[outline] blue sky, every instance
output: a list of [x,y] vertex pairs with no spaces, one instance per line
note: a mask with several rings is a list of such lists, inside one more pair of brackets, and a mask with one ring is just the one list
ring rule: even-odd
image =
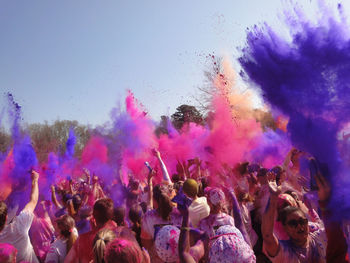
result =
[[[22,107],[24,121],[28,123],[69,119],[92,125],[101,124],[108,120],[110,110],[119,103],[123,103],[127,89],[131,89],[153,118],[158,119],[160,115],[172,114],[179,105],[184,103],[195,104],[193,98],[204,81],[203,71],[208,67],[209,62],[206,58],[207,54],[228,55],[234,60],[240,55],[236,48],[244,44],[246,28],[262,21],[277,22],[277,13],[281,11],[281,2],[277,0],[248,0],[244,1],[234,0],[215,1],[211,0],[180,0],[176,1],[156,0],[130,1],[108,0],[99,1],[83,0],[64,0],[58,1],[33,0],[29,1],[0,1],[0,87],[1,93],[11,92]],[[1,107],[6,104],[4,95],[0,99]]]

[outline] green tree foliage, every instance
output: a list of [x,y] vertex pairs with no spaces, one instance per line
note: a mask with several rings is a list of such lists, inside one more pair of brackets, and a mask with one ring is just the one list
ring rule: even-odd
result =
[[10,135],[3,129],[0,129],[0,153],[5,153],[10,147],[12,143],[12,139]]
[[62,121],[58,120],[51,124],[46,123],[42,124],[37,123],[28,125],[27,129],[31,137],[33,146],[37,154],[38,162],[45,162],[49,153],[52,152],[58,153],[62,156],[66,150],[66,142],[68,138],[69,134],[69,130],[72,128],[74,130],[76,138],[75,152],[75,156],[78,157],[80,156],[85,145],[90,138],[90,131],[88,127],[80,124],[76,121],[70,121],[66,120]]
[[179,130],[182,128],[185,123],[187,123],[191,122],[196,123],[202,125],[204,121],[203,118],[202,114],[196,109],[196,107],[184,104],[177,108],[175,113],[171,115],[171,120],[174,127]]

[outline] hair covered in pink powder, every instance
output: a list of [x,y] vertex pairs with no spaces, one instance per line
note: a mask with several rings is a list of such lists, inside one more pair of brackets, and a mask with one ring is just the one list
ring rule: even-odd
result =
[[3,243],[1,244],[0,245],[0,262],[5,263],[15,263],[16,261],[17,249],[13,246],[11,244]]

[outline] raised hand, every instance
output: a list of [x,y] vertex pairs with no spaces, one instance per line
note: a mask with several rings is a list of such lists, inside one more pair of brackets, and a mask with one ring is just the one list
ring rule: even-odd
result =
[[33,170],[31,172],[31,177],[32,181],[35,181],[39,179],[39,173]]
[[153,154],[158,158],[160,158],[161,157],[160,152],[156,149],[154,148],[152,151]]
[[274,179],[270,180],[268,180],[268,184],[269,190],[271,195],[278,196],[280,193],[281,195],[282,189],[281,191],[281,186],[277,186],[276,180]]

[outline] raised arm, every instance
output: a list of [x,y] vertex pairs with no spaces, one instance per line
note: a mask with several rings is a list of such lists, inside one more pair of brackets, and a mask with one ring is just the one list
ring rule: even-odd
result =
[[23,210],[33,212],[38,202],[39,192],[38,183],[39,175],[40,174],[33,170],[32,169],[31,176],[31,185],[32,183],[30,199],[29,204],[28,202]]
[[53,203],[57,208],[61,209],[63,207],[58,201],[56,197],[55,188],[55,186],[53,185],[51,185],[51,198]]
[[149,173],[147,179],[148,186],[149,190],[148,197],[148,207],[149,209],[153,209],[153,184],[152,179],[155,173],[156,172],[152,169]]
[[190,232],[189,225],[189,217],[188,210],[186,207],[182,212],[183,219],[182,224],[179,240],[179,248],[178,246],[179,252],[180,262],[183,263],[194,263],[196,262],[189,252],[190,248],[190,239],[189,230]]
[[228,194],[229,194],[233,209],[233,215],[235,223],[235,226],[239,229],[243,236],[246,242],[251,246],[251,243],[250,238],[247,232],[243,219],[239,204],[234,191],[232,190],[228,190]]
[[[178,251],[179,249],[179,257],[181,263],[194,263],[205,256],[206,252],[208,252],[208,237],[205,232],[201,231],[197,229],[189,228],[189,219],[188,204],[184,205],[179,205],[178,208],[180,210],[183,219],[180,233]],[[190,242],[196,243],[190,248]],[[206,260],[203,262],[207,262]]]
[[268,182],[270,193],[270,198],[268,204],[264,213],[262,217],[262,222],[261,231],[262,229],[263,242],[266,250],[269,255],[269,256],[273,257],[277,255],[279,248],[279,242],[277,238],[273,233],[275,217],[277,209],[277,206],[278,196],[281,192],[281,191],[280,187],[278,187],[275,181],[275,180]]
[[153,152],[154,154],[158,160],[160,164],[162,171],[163,176],[163,180],[169,183],[169,184],[173,184],[172,183],[171,179],[167,170],[167,168],[162,159],[161,156],[160,152],[158,150],[154,149]]

